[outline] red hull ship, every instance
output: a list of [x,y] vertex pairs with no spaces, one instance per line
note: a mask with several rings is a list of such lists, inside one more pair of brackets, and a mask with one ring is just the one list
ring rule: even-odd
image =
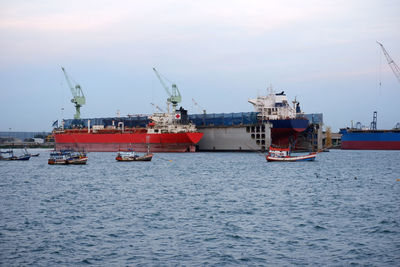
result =
[[105,128],[103,125],[95,125],[91,128],[89,123],[88,127],[81,129],[55,129],[53,132],[56,150],[68,149],[81,150],[89,152],[114,152],[131,149],[138,152],[195,152],[197,144],[203,136],[203,133],[198,132],[195,126],[191,124],[181,124],[180,115],[179,113],[170,114],[166,113],[157,113],[150,117],[151,121],[146,128],[125,128],[122,123],[117,127],[113,126]]
[[149,146],[150,152],[195,152],[195,145],[199,142],[203,135],[203,133],[196,132],[180,133],[172,133],[150,134],[146,133],[146,129],[142,132],[135,130],[129,131],[110,133],[107,131],[103,132],[99,131],[95,133],[88,133],[87,129],[82,130],[66,130],[59,132],[55,131],[54,134],[56,150],[67,149],[73,149],[82,150],[90,152],[115,152],[121,150],[133,149],[138,152],[147,152]]

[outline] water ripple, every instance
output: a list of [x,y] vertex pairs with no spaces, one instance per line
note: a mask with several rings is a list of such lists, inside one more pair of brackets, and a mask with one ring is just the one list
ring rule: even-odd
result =
[[317,161],[312,163],[270,164],[256,153],[229,153],[157,154],[149,164],[120,164],[114,160],[114,153],[90,153],[88,166],[48,166],[45,150],[38,150],[41,156],[26,162],[0,162],[0,266],[26,265],[52,266],[65,265],[99,265],[103,266],[140,265],[308,265],[397,265],[400,261],[400,182],[395,181],[400,177],[400,151],[335,151],[319,154]]

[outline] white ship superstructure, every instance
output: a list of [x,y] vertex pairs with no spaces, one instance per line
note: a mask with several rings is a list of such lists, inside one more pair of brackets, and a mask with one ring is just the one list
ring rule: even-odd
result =
[[297,117],[298,113],[300,113],[300,109],[299,104],[296,100],[293,103],[293,108],[289,103],[287,97],[283,92],[276,94],[269,87],[269,93],[265,96],[259,96],[255,99],[250,99],[247,101],[254,106],[254,110],[258,113],[258,118],[261,120],[272,120],[289,119],[293,119]]
[[197,129],[195,125],[191,123],[186,124],[182,124],[182,114],[178,111],[171,113],[155,113],[149,117],[151,122],[148,126],[148,133],[178,133],[197,132]]

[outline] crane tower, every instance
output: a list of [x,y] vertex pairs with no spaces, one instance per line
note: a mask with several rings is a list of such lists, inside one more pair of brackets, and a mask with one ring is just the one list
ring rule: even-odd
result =
[[[167,102],[172,104],[173,108],[173,112],[175,112],[177,106],[181,101],[182,100],[181,95],[177,86],[175,85],[177,84],[172,83],[171,87],[171,91],[169,88],[166,84],[162,78],[160,73],[154,68],[153,67],[153,72],[154,70],[155,74],[166,91],[169,97],[167,100]],[[165,77],[163,78],[166,80],[167,80]]]
[[76,111],[76,112],[74,115],[74,119],[80,119],[80,107],[86,103],[85,101],[85,97],[82,90],[80,85],[74,81],[74,85],[72,82],[73,80],[69,78],[68,74],[67,73],[63,67],[62,66],[62,70],[64,74],[66,80],[73,96],[73,97],[71,100],[72,103],[74,103]]

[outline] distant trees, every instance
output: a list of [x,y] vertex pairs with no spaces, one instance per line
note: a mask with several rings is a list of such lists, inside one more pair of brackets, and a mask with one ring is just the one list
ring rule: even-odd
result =
[[332,137],[331,128],[332,127],[328,126],[326,128],[326,133],[325,146],[326,148],[330,148],[332,145]]

